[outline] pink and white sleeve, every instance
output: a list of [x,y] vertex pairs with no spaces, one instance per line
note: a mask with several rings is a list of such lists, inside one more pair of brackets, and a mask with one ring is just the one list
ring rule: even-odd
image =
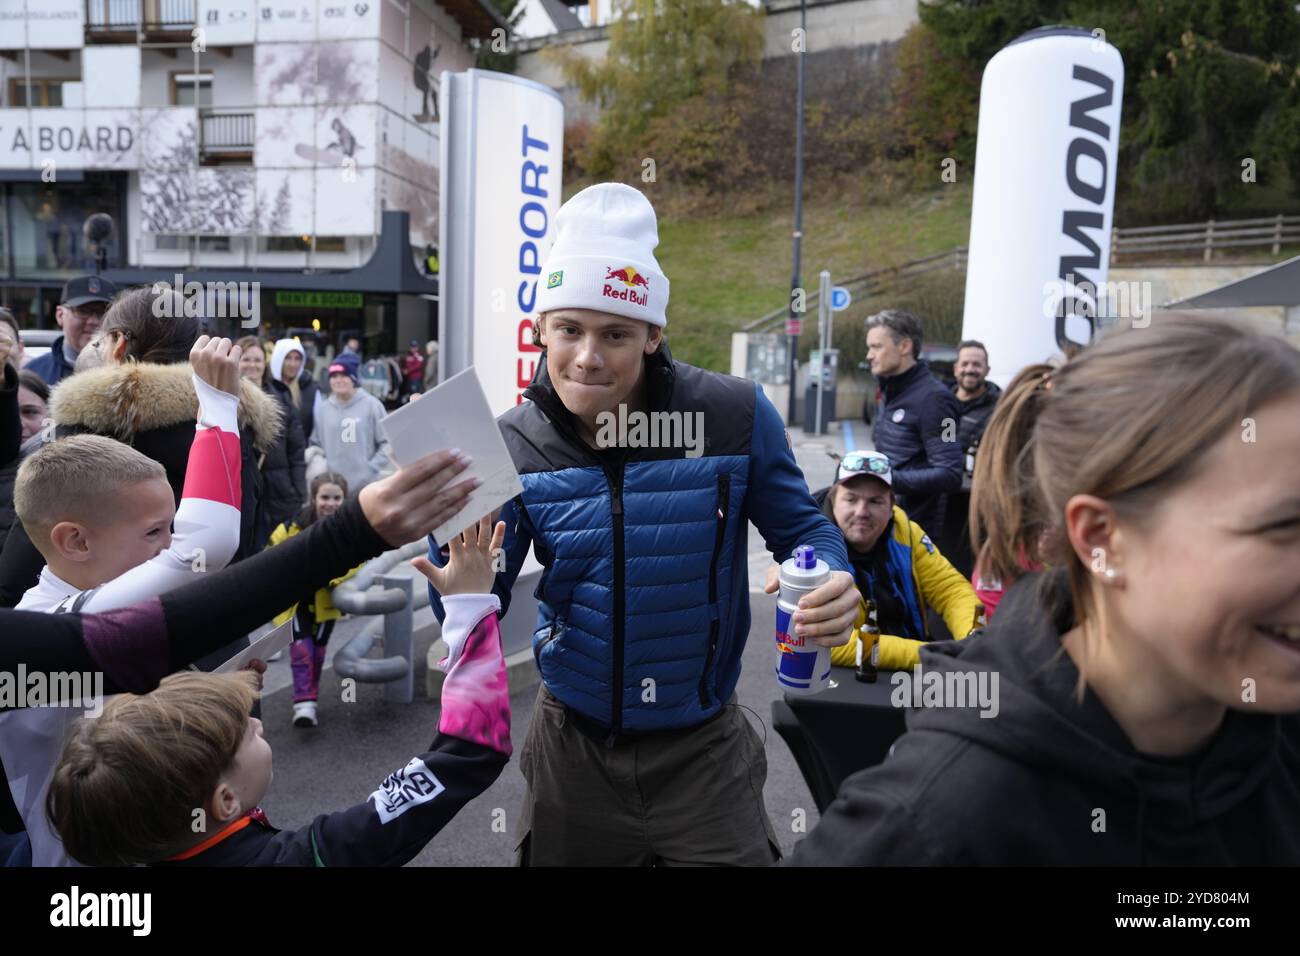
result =
[[504,656],[496,612],[500,610],[500,601],[494,594],[457,594],[442,598],[446,614],[442,627],[443,638],[449,646],[449,654],[438,666],[448,674],[442,689],[438,732],[490,748],[508,756],[512,753],[510,734],[510,708]]

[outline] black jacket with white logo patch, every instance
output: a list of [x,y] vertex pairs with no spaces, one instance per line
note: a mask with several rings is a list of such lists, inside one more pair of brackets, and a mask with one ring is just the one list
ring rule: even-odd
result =
[[491,786],[507,762],[507,756],[494,749],[439,733],[427,752],[385,778],[367,801],[340,812],[319,815],[311,824],[294,831],[279,831],[258,809],[182,857],[153,865],[160,866],[222,866],[226,867],[269,866],[400,866],[410,861],[470,801]]

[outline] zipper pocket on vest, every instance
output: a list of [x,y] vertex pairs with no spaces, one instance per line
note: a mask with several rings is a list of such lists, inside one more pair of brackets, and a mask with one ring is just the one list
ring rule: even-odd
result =
[[709,644],[704,666],[699,685],[700,706],[708,708],[709,703],[707,684],[708,674],[716,653],[720,627],[720,608],[718,608],[718,588],[717,579],[720,554],[724,540],[729,500],[730,473],[724,473],[718,476],[715,518],[715,539],[709,569],[709,599],[711,614]]

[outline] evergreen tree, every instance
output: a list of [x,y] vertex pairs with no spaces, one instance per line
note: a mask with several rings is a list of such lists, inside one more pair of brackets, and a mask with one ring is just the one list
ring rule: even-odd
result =
[[[955,148],[959,158],[972,162],[976,115],[968,106],[978,100],[980,74],[988,60],[1010,40],[1038,26],[1063,23],[1105,31],[1105,39],[1120,51],[1126,67],[1117,202],[1128,221],[1190,220],[1288,205],[1295,209],[1300,178],[1300,9],[1288,0],[922,0],[919,29],[940,56],[965,68],[947,70],[942,84],[930,82],[930,74],[900,72],[895,92],[910,102],[900,104],[909,147],[929,160]],[[1243,160],[1253,160],[1255,182],[1243,182]]]

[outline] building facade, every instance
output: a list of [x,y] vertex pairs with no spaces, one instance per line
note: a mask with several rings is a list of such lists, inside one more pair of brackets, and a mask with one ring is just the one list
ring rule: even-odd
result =
[[[105,244],[107,276],[124,283],[254,276],[259,285],[258,322],[264,335],[317,327],[327,339],[357,333],[372,353],[397,351],[410,338],[433,338],[437,281],[429,277],[438,231],[439,75],[474,66],[473,44],[505,25],[484,0],[0,0],[0,298],[30,327],[51,327],[59,288],[68,277],[93,267],[98,249],[83,235],[83,222],[92,212],[112,215],[116,228]],[[410,263],[378,270],[372,260],[380,250],[396,255],[409,250]],[[382,242],[384,230],[401,227],[405,234]],[[345,277],[351,274],[369,287],[351,288]]]

